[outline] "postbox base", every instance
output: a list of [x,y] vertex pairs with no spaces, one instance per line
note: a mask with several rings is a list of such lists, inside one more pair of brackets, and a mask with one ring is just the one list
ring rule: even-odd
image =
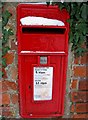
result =
[[22,118],[51,118],[60,117],[64,115],[62,114],[54,114],[42,115],[30,115],[24,114],[20,114]]

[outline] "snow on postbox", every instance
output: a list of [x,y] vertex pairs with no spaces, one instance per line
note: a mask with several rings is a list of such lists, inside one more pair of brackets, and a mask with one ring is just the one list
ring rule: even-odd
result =
[[61,12],[58,6],[52,6],[33,4],[19,4],[17,8],[17,29],[18,49],[18,61],[19,81],[19,93],[20,109],[20,113],[22,117],[27,118],[39,118],[50,117],[61,116],[63,115],[64,107],[64,98],[66,79],[66,68],[67,64],[68,48],[68,38],[69,26],[67,22],[66,21],[69,17],[69,16],[66,10],[64,8]]

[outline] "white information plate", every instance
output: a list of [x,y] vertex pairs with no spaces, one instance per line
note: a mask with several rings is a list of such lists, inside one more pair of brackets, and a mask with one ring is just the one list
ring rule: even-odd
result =
[[33,98],[34,96],[34,101],[48,100],[52,100],[52,90],[53,76],[53,67],[34,67],[34,73],[33,77],[34,83],[34,95]]

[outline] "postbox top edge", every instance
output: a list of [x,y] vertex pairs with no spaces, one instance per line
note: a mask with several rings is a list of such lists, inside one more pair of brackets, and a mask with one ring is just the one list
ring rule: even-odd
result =
[[53,9],[58,8],[58,5],[53,6],[53,5],[46,6],[48,5],[46,4],[36,4],[24,3],[19,3],[17,6],[18,10],[19,8],[28,7],[38,7],[43,8],[41,7],[46,8],[52,8]]
[[[50,19],[57,19],[57,20],[60,20],[63,21],[65,25],[65,27],[69,27],[67,22],[66,22],[67,19],[69,19],[69,14],[68,11],[65,9],[60,10],[60,8],[58,7],[58,5],[55,5],[53,6],[53,5],[49,5],[48,7],[47,4],[25,4],[25,3],[20,3],[17,5],[17,13],[19,13],[19,14],[17,14],[17,18],[19,22],[19,25],[18,26],[20,26],[20,20],[19,19],[23,18],[23,17],[30,16],[28,12],[28,15],[26,15],[25,16],[24,15],[21,17],[22,14],[21,14],[21,12],[24,9],[24,12],[29,10],[24,8],[30,8],[31,11],[32,11],[32,9],[35,9],[36,8],[36,9],[40,9],[41,10],[41,9],[47,9],[47,10],[51,10],[52,9],[52,11],[57,11],[56,16],[54,15],[55,17],[53,18],[52,17],[49,17]],[[32,14],[31,16],[37,16],[37,15],[34,15]],[[59,14],[61,14],[61,17],[59,17]],[[45,18],[49,18],[44,15]],[[40,15],[39,17],[43,17]],[[58,17],[57,17],[57,14],[58,14]],[[59,25],[58,27],[60,27]],[[46,26],[49,27],[49,26]],[[31,8],[33,8],[31,9]],[[25,13],[26,14],[26,13]],[[20,15],[21,14],[21,15]],[[44,26],[45,27],[45,26]]]

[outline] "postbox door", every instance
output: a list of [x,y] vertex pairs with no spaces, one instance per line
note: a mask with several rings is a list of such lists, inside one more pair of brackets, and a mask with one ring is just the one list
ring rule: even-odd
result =
[[[24,56],[26,55],[22,56],[21,63],[22,61],[21,66],[22,67],[21,72],[23,77],[22,78],[22,82],[23,82],[25,83],[21,86],[23,91],[24,97],[25,101],[24,99],[24,104],[25,108],[24,108],[28,115],[45,114],[45,115],[52,114],[59,114],[61,111],[61,107],[62,105],[61,106],[62,96],[61,94],[62,90],[62,84],[63,68],[63,64],[62,64],[64,59],[63,58],[65,57],[61,56],[51,56],[53,55],[49,56],[45,56],[48,58],[49,62],[50,63],[46,65],[42,65],[40,64],[39,66],[38,60],[40,56],[33,56],[29,55],[31,56]],[[51,67],[53,70],[52,80],[51,83],[52,81],[52,86],[51,90],[52,94],[52,98],[50,99],[44,100],[46,99],[42,100],[44,99],[36,100],[34,100],[34,86],[35,88],[34,83],[34,68],[40,68],[38,67],[46,68],[46,69]],[[42,87],[41,90],[42,92]],[[39,87],[38,89],[40,89]]]

